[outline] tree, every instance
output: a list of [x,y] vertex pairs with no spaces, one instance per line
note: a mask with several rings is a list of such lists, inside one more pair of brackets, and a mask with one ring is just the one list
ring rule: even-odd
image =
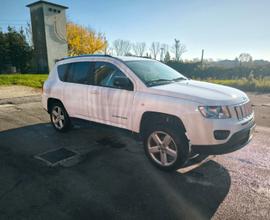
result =
[[26,37],[22,28],[18,32],[15,28],[9,27],[8,26],[8,31],[5,33],[1,32],[0,41],[0,50],[3,55],[1,55],[1,60],[0,71],[5,70],[7,66],[15,66],[17,72],[23,72],[21,73],[27,72],[30,68],[33,53],[33,49],[29,44],[26,39]]
[[138,56],[142,57],[145,51],[146,45],[146,43],[144,42],[138,42],[132,45],[133,49],[134,52],[136,56]]
[[101,33],[97,33],[93,30],[80,25],[76,24],[72,22],[68,22],[67,27],[67,34],[68,52],[70,56],[85,54],[93,54],[95,53],[104,51],[106,47],[106,41],[104,35]]
[[117,56],[121,56],[129,54],[129,53],[131,49],[131,43],[129,41],[120,39],[116,39],[118,40],[113,41],[113,49]]
[[164,63],[168,63],[171,59],[170,57],[170,53],[167,51],[164,58]]
[[8,53],[8,44],[7,42],[5,32],[4,34],[0,28],[0,72],[4,70],[5,66],[9,61],[9,57],[5,55],[9,54]]
[[240,65],[243,63],[252,62],[252,56],[250,54],[246,53],[241,53],[239,56],[238,61],[239,59]]
[[156,59],[158,54],[159,54],[160,50],[160,43],[158,42],[152,42],[150,50],[152,54],[154,59]]
[[175,39],[175,44],[173,46],[172,51],[175,55],[175,59],[177,62],[181,60],[180,59],[183,53],[185,53],[187,50],[185,45],[181,44],[179,40]]

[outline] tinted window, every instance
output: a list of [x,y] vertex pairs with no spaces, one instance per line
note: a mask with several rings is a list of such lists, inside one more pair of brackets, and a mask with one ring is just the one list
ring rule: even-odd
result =
[[57,68],[58,73],[59,77],[59,78],[61,81],[65,81],[65,75],[67,71],[69,64],[62,64],[64,65],[59,65]]
[[99,62],[97,62],[95,66],[95,85],[111,87],[114,87],[113,82],[114,78],[117,76],[125,76],[118,68],[113,65],[109,63]]
[[77,62],[71,64],[66,77],[66,81],[69,82],[81,84],[91,84],[93,75],[92,67],[92,63],[90,62]]

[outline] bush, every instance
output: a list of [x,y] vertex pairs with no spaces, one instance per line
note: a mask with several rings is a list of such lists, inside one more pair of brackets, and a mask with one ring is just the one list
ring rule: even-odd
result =
[[254,79],[254,78],[250,80],[246,79],[246,78],[230,80],[224,80],[210,79],[205,80],[209,82],[210,82],[234,87],[245,91],[260,92],[270,92],[270,78],[268,77],[264,77],[266,78]]

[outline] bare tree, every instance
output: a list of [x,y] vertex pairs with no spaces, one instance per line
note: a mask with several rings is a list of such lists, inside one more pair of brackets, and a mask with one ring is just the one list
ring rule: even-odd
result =
[[160,50],[160,43],[158,42],[153,42],[151,45],[151,46],[150,50],[152,54],[154,59],[156,59],[158,54],[159,54]]
[[32,32],[32,28],[30,23],[28,22],[27,21],[27,26],[25,27],[25,31],[26,39],[30,46],[33,47],[33,39],[32,36],[33,38]]
[[114,41],[113,42],[113,49],[115,52],[117,56],[121,56],[125,55],[129,53],[131,48],[131,43],[129,41],[125,40],[118,39]]
[[246,53],[242,53],[238,56],[240,57],[238,58],[240,63],[251,62],[252,60],[252,56],[250,54]]
[[114,51],[113,47],[108,47],[107,50],[107,54],[110,55],[114,55]]
[[176,39],[175,38],[175,42],[172,48],[172,51],[175,55],[175,60],[178,61],[179,61],[183,53],[185,53],[187,50],[185,45],[180,43],[180,41]]
[[146,47],[146,43],[144,42],[137,42],[132,45],[133,49],[134,52],[136,56],[138,56],[142,57],[145,51]]

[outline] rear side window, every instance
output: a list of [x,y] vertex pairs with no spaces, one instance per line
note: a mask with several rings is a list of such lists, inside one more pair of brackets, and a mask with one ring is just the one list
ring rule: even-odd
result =
[[69,66],[69,64],[62,64],[64,65],[59,65],[57,68],[59,78],[61,81],[65,81],[65,76]]
[[66,81],[69,82],[81,84],[92,84],[93,74],[92,63],[90,62],[77,62],[71,64],[68,70],[68,73],[66,77]]

